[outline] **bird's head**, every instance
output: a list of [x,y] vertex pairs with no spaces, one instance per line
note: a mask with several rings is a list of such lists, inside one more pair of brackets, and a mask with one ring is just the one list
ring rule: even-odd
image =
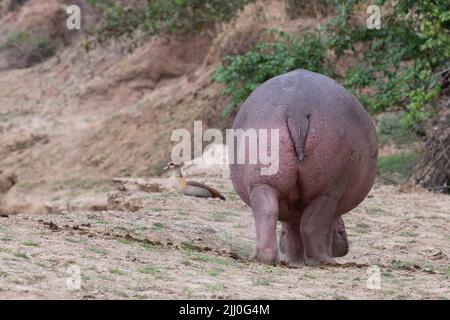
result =
[[176,176],[181,176],[181,170],[182,164],[178,164],[173,162],[169,162],[163,169],[167,171],[173,172],[172,173]]

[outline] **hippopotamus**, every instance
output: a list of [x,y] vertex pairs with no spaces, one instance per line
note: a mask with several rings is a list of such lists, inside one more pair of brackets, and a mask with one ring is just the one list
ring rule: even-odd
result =
[[[279,129],[279,164],[276,173],[263,175],[260,169],[264,166],[259,160],[255,163],[237,163],[231,159],[230,174],[234,189],[245,203],[251,207],[256,227],[256,247],[253,257],[260,262],[271,264],[282,262],[292,265],[336,264],[334,258],[348,254],[347,236],[342,215],[350,211],[363,201],[371,189],[375,179],[378,150],[378,139],[375,127],[369,115],[357,99],[342,86],[327,76],[301,69],[273,77],[257,87],[241,106],[233,125],[233,130],[262,129]],[[238,140],[234,147],[237,151],[243,142],[247,158],[250,152],[245,139]],[[283,223],[278,247],[277,240],[277,221]]]

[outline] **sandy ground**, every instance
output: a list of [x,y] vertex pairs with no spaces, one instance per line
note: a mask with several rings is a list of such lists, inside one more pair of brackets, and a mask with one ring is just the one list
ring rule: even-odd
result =
[[[225,193],[227,201],[186,197],[172,192],[143,193],[135,191],[134,200],[138,199],[140,209],[134,212],[125,210],[67,212],[45,215],[18,215],[0,219],[0,299],[180,299],[444,299],[450,299],[450,202],[447,196],[418,191],[399,193],[394,187],[377,185],[366,200],[356,209],[345,216],[350,243],[350,252],[346,257],[338,259],[340,266],[291,268],[284,266],[269,266],[249,261],[255,238],[253,219],[250,211],[234,192],[228,179],[214,178],[207,181]],[[373,289],[374,280],[370,265],[377,265],[380,269],[380,287]]]
[[[111,176],[156,176],[170,155],[172,129],[180,128],[192,129],[194,120],[203,120],[208,127],[226,128],[231,120],[224,121],[221,114],[228,101],[219,93],[224,89],[210,79],[225,54],[244,52],[268,27],[297,32],[305,27],[322,25],[326,18],[289,18],[279,1],[262,0],[245,8],[233,24],[226,26],[218,35],[199,35],[188,41],[162,38],[143,44],[130,54],[125,44],[113,43],[106,47],[98,46],[87,52],[81,37],[47,61],[28,69],[6,69],[0,72],[0,171],[17,174],[17,186],[0,185],[0,209],[17,208],[22,214],[0,218],[0,299],[42,298],[47,299],[171,299],[175,298],[210,299],[361,299],[378,298],[387,299],[450,298],[450,222],[450,197],[419,191],[399,193],[392,187],[377,185],[362,205],[345,216],[351,247],[349,255],[338,260],[341,266],[291,269],[285,266],[272,267],[249,261],[254,243],[255,233],[251,212],[237,196],[226,179],[203,179],[226,194],[227,201],[195,199],[156,189],[111,194],[107,205],[107,192],[112,189]],[[60,0],[30,0],[18,11],[0,16],[0,44],[12,30],[27,30],[57,18]],[[375,279],[369,268],[373,264],[380,268],[380,289],[369,289],[366,281]],[[41,212],[49,200],[53,214],[39,215],[32,213]],[[344,70],[350,60],[335,68]],[[0,53],[0,69],[6,60]]]

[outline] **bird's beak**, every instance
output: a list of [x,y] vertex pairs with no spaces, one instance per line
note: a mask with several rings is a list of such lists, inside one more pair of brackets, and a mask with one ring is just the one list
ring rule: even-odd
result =
[[169,168],[170,167],[166,166],[162,169],[164,170],[168,170]]

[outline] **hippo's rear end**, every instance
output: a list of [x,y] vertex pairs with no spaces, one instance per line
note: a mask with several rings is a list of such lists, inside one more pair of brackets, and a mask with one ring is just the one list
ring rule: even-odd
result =
[[[258,147],[263,147],[270,156],[271,164],[259,161],[253,164],[247,161],[255,150],[251,150],[245,139],[238,139],[233,151],[235,155],[240,150],[245,150],[247,163],[237,163],[237,157],[231,160],[230,169],[233,186],[242,199],[251,207],[255,218],[257,239],[255,256],[257,260],[272,264],[279,260],[276,236],[276,221],[283,222],[283,232],[280,238],[280,248],[286,261],[291,264],[301,264],[334,263],[333,256],[341,256],[347,252],[348,245],[341,215],[353,209],[366,197],[374,182],[376,169],[378,141],[372,120],[360,103],[344,88],[326,76],[304,70],[296,70],[269,80],[256,89],[241,107],[233,126],[234,130],[267,130],[268,142],[258,136]],[[261,170],[269,167],[278,169],[271,174],[262,174]],[[279,151],[274,154],[272,139],[278,139]],[[272,132],[278,128],[278,137]]]

